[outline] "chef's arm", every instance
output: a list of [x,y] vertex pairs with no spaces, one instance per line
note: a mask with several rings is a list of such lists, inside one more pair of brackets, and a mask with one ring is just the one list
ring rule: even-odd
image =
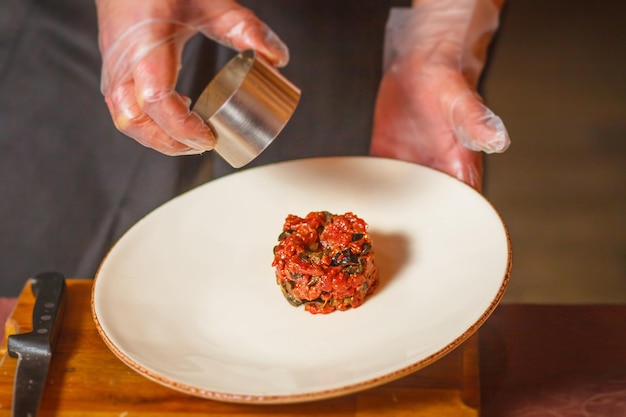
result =
[[426,165],[450,174],[479,189],[482,181],[482,159],[479,152],[494,153],[506,150],[510,142],[507,131],[501,119],[485,105],[475,90],[485,63],[489,43],[499,24],[499,15],[503,2],[499,0],[414,0],[412,7],[392,9],[386,30],[383,80],[380,87],[375,110],[371,154],[401,159]]
[[[442,29],[450,32],[449,35],[457,37],[462,43],[463,48],[460,57],[462,68],[472,83],[476,84],[486,60],[489,45],[499,25],[499,17],[505,0],[454,0],[450,1],[432,0],[412,0],[412,8],[435,9],[441,6],[440,14],[433,11],[433,18],[441,19]],[[455,9],[465,14],[464,18],[446,20],[446,13],[455,14]]]

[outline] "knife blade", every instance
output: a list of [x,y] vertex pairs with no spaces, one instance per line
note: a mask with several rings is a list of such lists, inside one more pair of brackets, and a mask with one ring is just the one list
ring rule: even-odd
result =
[[65,305],[65,278],[62,274],[55,272],[42,272],[31,279],[31,289],[36,298],[32,318],[32,332],[8,336],[7,347],[9,356],[18,359],[14,383],[12,413],[12,417],[35,417],[38,412],[48,373],[54,347],[56,342]]

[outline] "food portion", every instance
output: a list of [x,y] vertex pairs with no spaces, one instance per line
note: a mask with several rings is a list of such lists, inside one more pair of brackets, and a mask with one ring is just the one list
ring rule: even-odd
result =
[[286,299],[294,306],[304,305],[305,310],[315,314],[324,314],[339,310],[359,307],[364,301],[366,296],[374,291],[378,285],[378,270],[374,263],[374,254],[370,237],[367,232],[368,226],[366,222],[350,212],[340,215],[332,214],[326,211],[310,212],[305,218],[290,214],[286,219],[274,250],[273,265],[276,269],[276,278]]

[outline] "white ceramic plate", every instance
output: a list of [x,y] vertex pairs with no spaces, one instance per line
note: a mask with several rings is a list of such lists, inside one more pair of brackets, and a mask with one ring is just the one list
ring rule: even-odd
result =
[[[116,243],[101,265],[94,284],[92,307],[97,328],[109,348],[127,365],[147,377],[169,387],[193,395],[231,402],[282,403],[314,400],[347,394],[386,383],[426,366],[451,351],[476,331],[499,303],[508,282],[511,264],[511,250],[507,230],[496,210],[479,193],[452,177],[414,164],[370,157],[337,157],[292,161],[242,171],[208,183],[167,203],[141,220]],[[350,210],[368,222],[380,273],[381,287],[357,309],[316,316],[288,304],[275,281],[272,251],[287,213],[302,215],[322,209],[340,214]]]

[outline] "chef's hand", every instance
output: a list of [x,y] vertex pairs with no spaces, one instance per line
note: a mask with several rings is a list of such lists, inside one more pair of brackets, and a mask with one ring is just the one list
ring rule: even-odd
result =
[[482,160],[480,152],[492,153],[505,151],[510,143],[507,131],[501,119],[485,106],[476,91],[476,85],[484,64],[488,43],[498,24],[499,9],[492,0],[451,0],[421,1],[417,0],[412,8],[393,9],[387,27],[385,50],[385,68],[376,103],[371,151],[373,155],[389,157],[426,165],[454,176],[480,190],[482,178]]
[[184,44],[195,34],[199,32],[216,41],[237,50],[254,49],[276,66],[286,65],[289,58],[287,47],[254,13],[232,0],[96,0],[99,26],[99,40],[103,61],[101,89],[116,127],[145,146],[153,148],[167,155],[197,154],[214,148],[215,139],[208,125],[204,123],[200,116],[190,111],[190,99],[175,91]]

